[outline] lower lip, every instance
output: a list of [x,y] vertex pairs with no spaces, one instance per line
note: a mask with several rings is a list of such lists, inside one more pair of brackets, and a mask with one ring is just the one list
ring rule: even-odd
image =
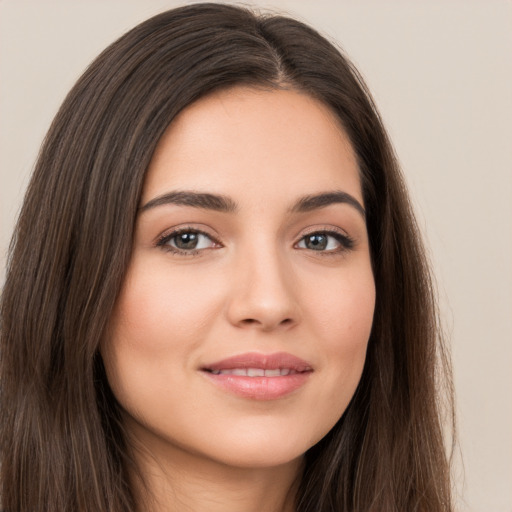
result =
[[286,376],[272,377],[256,377],[238,376],[230,374],[214,374],[209,372],[203,371],[204,375],[217,386],[229,392],[241,397],[256,400],[273,400],[285,397],[297,390],[304,385],[312,372],[308,371]]

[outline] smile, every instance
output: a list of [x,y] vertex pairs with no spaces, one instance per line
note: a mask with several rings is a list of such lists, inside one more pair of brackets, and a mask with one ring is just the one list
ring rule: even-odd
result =
[[247,353],[232,357],[213,363],[201,368],[202,372],[210,382],[224,391],[237,396],[254,400],[274,400],[286,397],[303,386],[313,372],[312,366],[304,360],[287,353],[277,353],[268,355],[256,353]]
[[231,375],[253,377],[278,377],[292,375],[298,373],[297,371],[289,368],[275,369],[251,368],[233,368],[235,369],[215,370],[210,371],[215,375]]

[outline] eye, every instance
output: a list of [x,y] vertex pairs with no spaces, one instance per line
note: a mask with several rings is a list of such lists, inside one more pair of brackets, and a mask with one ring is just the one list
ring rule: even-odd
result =
[[321,252],[335,253],[350,249],[353,247],[354,243],[352,239],[346,235],[337,232],[329,231],[320,231],[318,232],[310,233],[305,236],[298,242],[297,247],[301,249],[306,249]]
[[195,229],[185,228],[187,229],[180,229],[164,235],[157,243],[156,245],[175,253],[182,254],[194,254],[201,250],[211,248],[218,246],[218,243],[205,233]]

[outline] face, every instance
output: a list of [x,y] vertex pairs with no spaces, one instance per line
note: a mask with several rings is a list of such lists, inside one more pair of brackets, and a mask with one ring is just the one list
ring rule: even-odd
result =
[[126,427],[133,439],[154,453],[243,467],[266,467],[295,461],[330,430],[343,414],[360,380],[373,316],[375,293],[358,168],[352,146],[329,108],[308,96],[291,90],[266,91],[239,87],[205,97],[182,112],[160,140],[148,171],[135,230],[133,252],[125,281],[101,349],[110,385],[123,409]]

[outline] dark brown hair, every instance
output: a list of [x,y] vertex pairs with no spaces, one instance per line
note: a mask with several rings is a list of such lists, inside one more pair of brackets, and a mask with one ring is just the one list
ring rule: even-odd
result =
[[125,444],[119,408],[108,386],[98,347],[115,303],[130,258],[133,229],[146,169],[162,133],[183,108],[212,91],[240,84],[268,88],[291,88],[305,92],[329,106],[340,120],[353,145],[359,162],[377,295],[375,315],[362,379],[347,411],[328,435],[306,453],[304,472],[296,499],[297,511],[451,512],[449,469],[442,436],[441,397],[451,410],[451,380],[437,319],[433,289],[421,242],[394,153],[367,89],[354,67],[334,46],[308,26],[285,17],[255,14],[245,9],[221,4],[198,4],[164,12],[137,26],[105,50],[90,66],[66,98],[44,141],[14,234],[1,306],[1,370],[0,488],[2,507],[10,512],[92,511],[117,512],[138,510],[129,481],[133,463]]

